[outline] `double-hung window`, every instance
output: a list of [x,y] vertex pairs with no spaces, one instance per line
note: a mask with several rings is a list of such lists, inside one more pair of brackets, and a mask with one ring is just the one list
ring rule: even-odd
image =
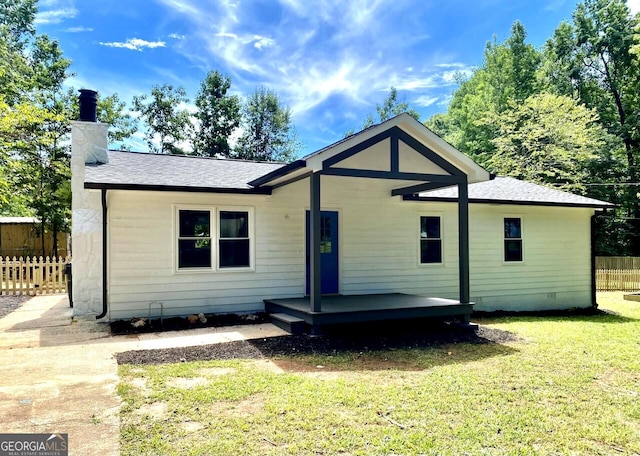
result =
[[218,244],[219,268],[233,268],[250,267],[249,211],[231,211],[221,210],[219,213],[219,235]]
[[522,227],[522,218],[510,217],[508,218],[504,218],[504,262],[523,262],[523,250]]
[[420,216],[420,264],[435,264],[442,263],[442,247],[441,224],[441,218],[438,216]]
[[251,209],[235,208],[177,208],[177,270],[184,270],[224,270],[236,268],[243,269],[251,268],[253,263],[252,246],[252,234],[253,213]]
[[211,211],[207,210],[178,210],[178,269],[197,268],[211,268],[212,264],[211,227]]

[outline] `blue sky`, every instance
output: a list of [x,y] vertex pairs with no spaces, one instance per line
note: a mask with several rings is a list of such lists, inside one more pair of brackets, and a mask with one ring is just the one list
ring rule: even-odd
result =
[[[276,1],[214,0],[102,0],[94,2],[75,0],[40,0],[36,22],[38,31],[59,40],[66,57],[74,61],[71,70],[76,74],[68,83],[76,88],[92,88],[104,95],[116,93],[129,104],[133,96],[149,92],[154,84],[184,85],[191,100],[208,70],[217,69],[231,77],[233,92],[243,97],[261,85],[276,91],[284,103],[291,108],[303,156],[342,138],[347,130],[359,130],[365,117],[386,97],[391,86],[426,119],[435,113],[446,111],[447,103],[456,87],[454,76],[457,72],[468,74],[482,62],[484,45],[495,35],[500,42],[506,38],[514,21],[520,20],[527,30],[529,42],[540,47],[562,20],[570,20],[577,2],[570,0],[282,0]],[[131,141],[134,150],[147,150],[140,133]],[[628,0],[633,12],[640,10],[640,0]]]

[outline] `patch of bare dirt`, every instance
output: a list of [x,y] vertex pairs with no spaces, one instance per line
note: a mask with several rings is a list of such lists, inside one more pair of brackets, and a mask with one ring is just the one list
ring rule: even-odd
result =
[[152,390],[148,387],[146,379],[142,378],[134,378],[128,382],[146,396],[148,396],[151,391]]
[[141,407],[133,411],[133,415],[141,419],[147,416],[151,418],[155,421],[158,421],[164,419],[167,413],[167,404],[164,402],[153,402],[155,403],[141,405]]
[[194,433],[204,429],[205,426],[201,423],[196,421],[186,421],[181,423],[181,426],[185,432],[190,433]]
[[238,401],[219,401],[211,403],[211,410],[213,414],[218,416],[235,417],[239,415],[249,416],[261,413],[264,407],[265,400],[263,394],[257,394],[248,397],[248,398]]
[[252,396],[237,403],[235,410],[238,414],[243,415],[253,415],[261,413],[264,408],[264,404],[265,402],[263,394],[257,394]]

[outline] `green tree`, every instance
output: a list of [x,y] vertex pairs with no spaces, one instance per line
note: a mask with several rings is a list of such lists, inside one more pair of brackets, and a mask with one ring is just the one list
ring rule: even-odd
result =
[[[55,235],[61,231],[67,231],[70,218],[70,180],[68,143],[70,102],[64,93],[57,93],[54,98],[46,100],[46,108],[28,103],[24,103],[11,108],[0,117],[0,134],[3,139],[3,145],[9,151],[5,167],[9,172],[6,178],[14,196],[5,203],[5,208],[24,214],[26,208],[21,208],[19,202],[23,202],[29,210],[30,214],[40,218],[42,232],[51,229]],[[57,245],[54,245],[50,255],[57,255]],[[12,131],[8,134],[4,134],[8,129]]]
[[588,178],[588,164],[597,157],[606,142],[607,134],[598,123],[598,117],[595,112],[577,104],[574,100],[568,97],[542,93],[528,97],[523,104],[514,103],[512,107],[496,117],[495,121],[499,128],[499,135],[492,140],[496,150],[486,163],[491,170],[501,175],[510,176],[583,194],[586,189],[583,184]]
[[511,35],[501,44],[495,38],[485,46],[483,65],[475,71],[471,77],[459,81],[460,85],[453,95],[445,118],[438,119],[441,124],[448,123],[446,140],[482,164],[493,154],[495,147],[492,141],[499,133],[494,121],[496,117],[510,109],[513,103],[521,103],[538,91],[537,74],[541,59],[540,53],[531,45],[526,43],[526,30],[520,22],[515,22],[511,30]]
[[[10,215],[36,215],[41,221],[41,231],[51,230],[56,240],[58,231],[68,231],[71,207],[70,178],[70,121],[78,118],[77,95],[73,89],[63,90],[63,84],[70,74],[68,72],[71,62],[65,58],[58,42],[45,35],[36,34],[34,24],[36,5],[35,0],[5,0],[0,7],[0,213]],[[131,134],[134,125],[132,119],[122,112],[124,106],[115,95],[100,101],[98,113],[102,120],[117,126],[113,131],[117,138],[123,138]],[[53,252],[45,252],[51,255],[57,255],[57,245],[53,244]]]
[[37,9],[37,0],[4,0],[0,5],[0,27],[8,33],[8,38],[15,44],[24,42],[27,37],[35,36],[35,29],[34,22]]
[[540,64],[541,58],[540,54],[533,45],[525,43],[526,37],[526,32],[524,26],[517,20],[512,27],[510,37],[506,40],[506,45],[509,50],[509,61],[510,65],[508,65],[510,84],[513,88],[513,99],[517,102],[523,102],[529,97],[537,92],[537,70]]
[[[634,37],[634,29],[638,27],[638,17],[632,17],[625,0],[586,0],[575,9],[572,24],[561,24],[545,46],[544,61],[542,75],[548,88],[562,94],[575,97],[586,106],[593,109],[598,113],[601,125],[618,140],[610,146],[611,152],[609,157],[604,156],[599,165],[591,168],[592,179],[598,180],[601,175],[613,178],[609,171],[611,160],[623,167],[625,173],[607,182],[612,183],[623,181],[638,182],[640,176],[640,67],[632,48],[637,42]],[[589,193],[620,205],[616,216],[627,225],[625,239],[616,241],[630,249],[623,253],[640,255],[640,206],[635,185],[622,187],[612,185],[604,191],[593,189]]]
[[139,112],[142,119],[147,127],[145,138],[150,150],[156,153],[185,154],[181,144],[189,139],[191,132],[191,117],[188,111],[178,106],[189,102],[184,87],[163,84],[162,86],[157,85],[152,88],[150,96],[146,95],[134,96],[133,101],[133,110]]
[[47,117],[46,111],[30,103],[23,103],[11,106],[4,102],[0,101],[0,215],[34,215],[33,209],[29,207],[29,197],[18,184],[18,179],[21,175],[19,166],[23,163],[23,151],[30,149],[36,141],[41,141],[39,135]]
[[31,77],[31,69],[28,64],[26,48],[35,35],[35,29],[33,25],[36,9],[35,0],[8,0],[0,4],[0,97],[9,104],[15,104],[25,92],[29,90],[29,81]]
[[97,103],[97,118],[99,122],[106,123],[110,125],[108,137],[110,147],[114,147],[123,150],[128,150],[129,146],[124,141],[129,138],[136,132],[138,127],[136,122],[126,110],[126,104],[120,100],[118,94],[116,93],[111,95],[103,97],[99,95]]
[[288,162],[295,158],[300,146],[296,139],[296,132],[291,120],[291,113],[290,109],[281,105],[278,95],[273,91],[259,86],[247,99],[243,107],[243,119],[242,126],[243,132],[234,150],[234,157],[249,160]]
[[227,93],[231,85],[231,79],[214,69],[208,73],[200,85],[200,89],[195,99],[197,110],[195,114],[197,121],[197,128],[193,136],[193,155],[214,157],[215,156],[230,157],[232,153],[229,143],[229,136],[239,127],[241,119],[241,103],[238,97]]
[[635,27],[634,40],[635,44],[631,47],[631,53],[635,55],[635,63],[640,64],[640,14],[636,16],[636,21],[637,23]]
[[419,113],[414,109],[410,107],[409,103],[403,100],[398,99],[398,92],[395,87],[391,87],[389,94],[382,104],[377,104],[376,107],[377,119],[370,113],[363,124],[363,130],[370,127],[377,123],[383,122],[402,113],[407,113],[418,121],[420,117]]

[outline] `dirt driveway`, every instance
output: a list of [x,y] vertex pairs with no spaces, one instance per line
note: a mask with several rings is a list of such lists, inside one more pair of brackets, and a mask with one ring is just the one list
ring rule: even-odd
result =
[[111,336],[107,325],[91,319],[72,318],[72,312],[65,295],[33,297],[0,320],[0,416],[2,420],[1,433],[67,433],[69,438],[69,455],[119,455],[119,415],[120,401],[116,391],[118,379],[115,353],[131,350],[189,346],[282,335],[283,331],[270,324],[238,327],[208,328],[171,333],[124,336]]

